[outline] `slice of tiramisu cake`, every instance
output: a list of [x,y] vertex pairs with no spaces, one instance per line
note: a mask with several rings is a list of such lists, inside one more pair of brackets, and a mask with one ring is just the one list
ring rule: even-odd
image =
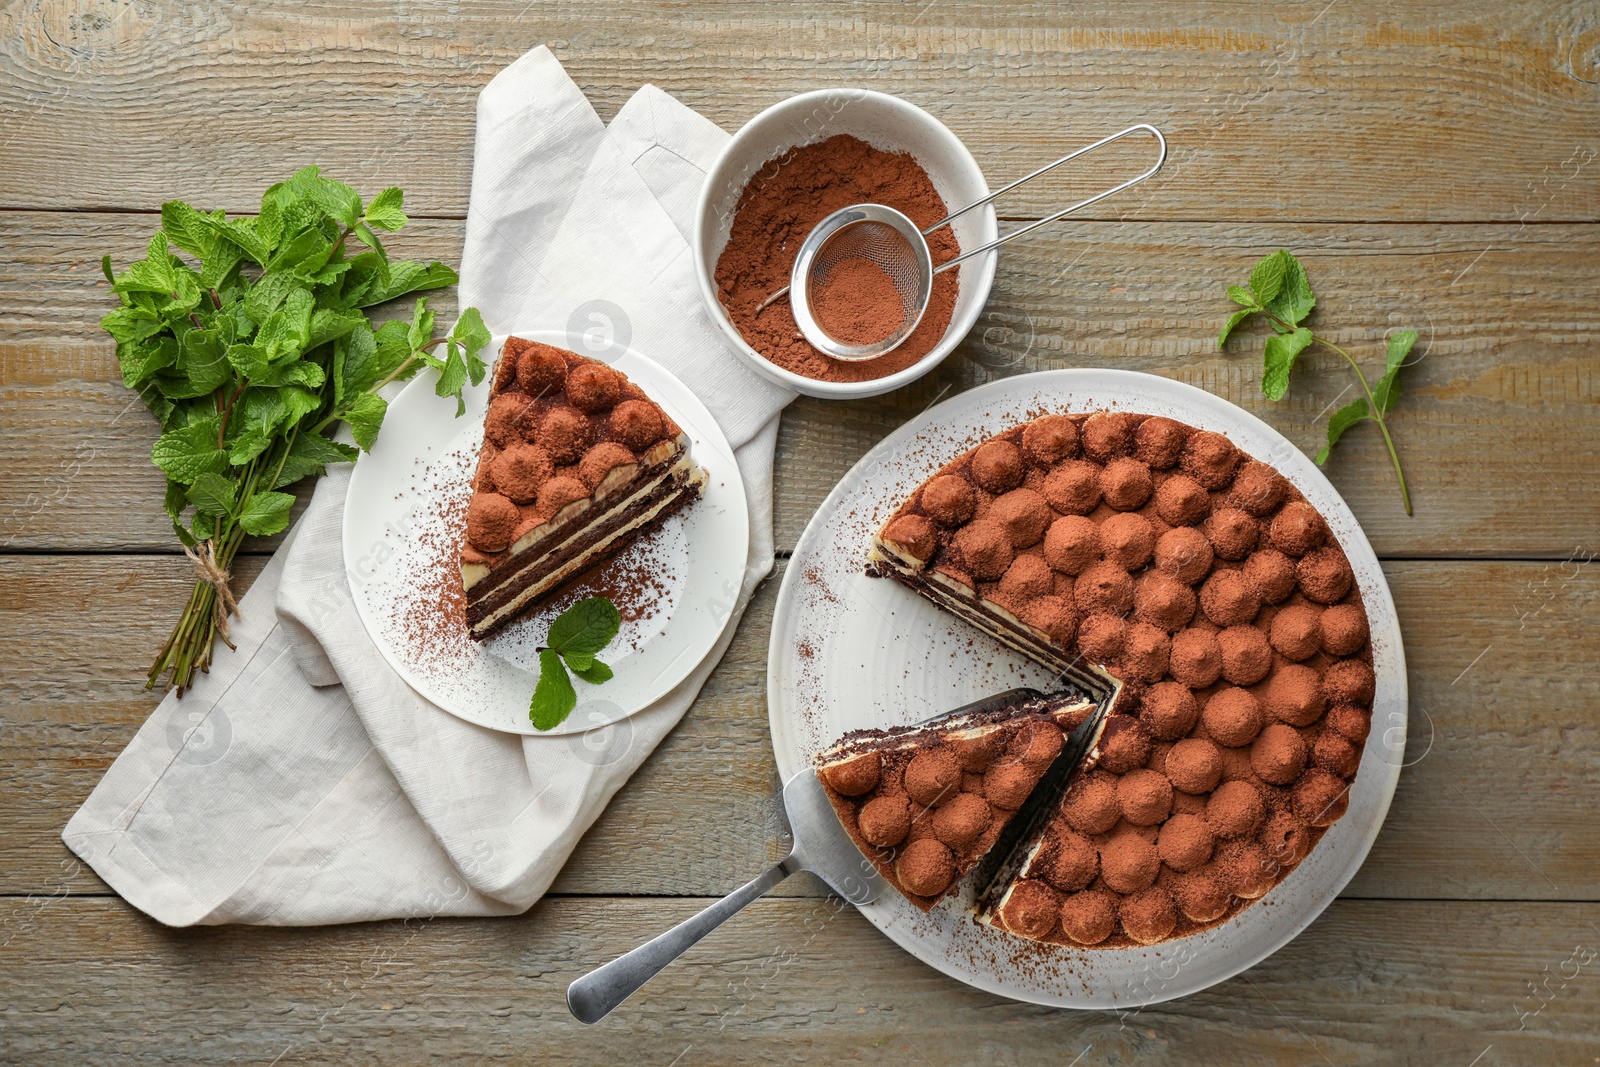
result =
[[460,561],[469,630],[475,639],[488,637],[575,579],[610,558],[700,495],[706,477],[690,455],[690,440],[663,409],[616,368],[562,349],[514,337],[505,342],[496,366]]
[[1074,734],[1092,719],[1097,703],[1073,691],[1046,696],[1030,690],[1015,690],[921,724],[887,729],[853,731],[815,757],[819,778],[846,831],[891,884],[924,912],[957,889],[963,877],[989,853],[1043,782],[1078,762],[1092,742]]

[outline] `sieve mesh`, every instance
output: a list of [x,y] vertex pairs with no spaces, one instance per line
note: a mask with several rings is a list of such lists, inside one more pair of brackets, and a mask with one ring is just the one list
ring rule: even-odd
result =
[[851,260],[865,260],[878,266],[890,279],[901,300],[903,321],[897,335],[919,316],[923,303],[916,251],[905,236],[893,226],[883,222],[869,219],[847,224],[831,234],[818,250],[811,264],[807,288],[819,290],[836,267]]

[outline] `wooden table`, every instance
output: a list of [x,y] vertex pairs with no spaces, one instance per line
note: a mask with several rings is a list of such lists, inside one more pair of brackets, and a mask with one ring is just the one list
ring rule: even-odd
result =
[[[688,1064],[788,1060],[889,1063],[1600,1063],[1600,626],[1600,493],[1600,8],[1593,2],[1428,4],[1419,0],[1313,0],[1283,4],[714,3],[533,2],[192,4],[169,0],[19,0],[0,11],[4,161],[0,166],[0,706],[0,1059],[7,1063],[412,1062],[459,1060]],[[1186,380],[1248,407],[1310,451],[1349,374],[1313,352],[1278,405],[1259,396],[1259,333],[1219,354],[1224,286],[1277,246],[1303,256],[1319,295],[1316,328],[1374,361],[1386,329],[1416,326],[1424,335],[1393,420],[1417,506],[1405,517],[1375,431],[1353,431],[1329,469],[1383,558],[1405,631],[1414,723],[1400,787],[1381,838],[1342,898],[1277,956],[1204,994],[1125,1016],[1041,1010],[972,991],[915,962],[810,881],[754,906],[596,1029],[575,1024],[560,999],[567,981],[728,891],[776,854],[775,780],[764,705],[764,653],[777,577],[765,584],[697,704],[590,832],[545,901],[515,920],[388,923],[318,930],[165,929],[126,905],[61,846],[59,830],[156,703],[140,681],[192,578],[161,512],[152,420],[120,382],[97,320],[109,306],[97,259],[136,257],[168,196],[248,212],[265,185],[312,161],[367,192],[398,183],[417,222],[391,246],[406,255],[457,259],[467,203],[475,95],[496,71],[546,41],[607,119],[640,84],[653,81],[731,131],[766,104],[811,88],[857,83],[906,96],[948,122],[996,182],[1132,121],[1156,121],[1171,138],[1172,160],[1156,181],[1006,251],[990,308],[957,354],[924,382],[874,402],[797,402],[784,415],[777,468],[777,571],[817,502],[862,452],[937,396],[1002,375],[1065,365],[1134,368]],[[1005,214],[1034,218],[1093,174],[1021,196]],[[274,545],[262,542],[239,567],[247,583]]]

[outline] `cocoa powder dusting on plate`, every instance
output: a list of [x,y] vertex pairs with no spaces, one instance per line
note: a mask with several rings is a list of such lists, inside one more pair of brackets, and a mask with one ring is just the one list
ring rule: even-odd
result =
[[[849,135],[838,135],[816,143],[798,147],[767,162],[742,193],[727,244],[719,258],[715,274],[719,298],[744,340],[770,362],[795,374],[828,382],[859,382],[883,378],[916,364],[941,341],[951,321],[959,288],[957,267],[935,276],[926,313],[916,330],[899,347],[875,359],[853,362],[835,360],[818,351],[802,338],[786,297],[757,315],[755,310],[768,296],[789,284],[791,268],[800,246],[814,226],[836,210],[861,203],[880,203],[900,211],[924,229],[949,213],[926,171],[907,153],[886,152]],[[959,243],[947,226],[927,237],[935,267],[959,254]]]
[[438,677],[449,677],[462,671],[470,656],[471,644],[465,620],[465,596],[460,575],[459,554],[465,535],[466,513],[472,494],[470,475],[474,461],[473,450],[457,449],[441,457],[431,472],[440,490],[418,506],[413,540],[405,550],[410,555],[409,580],[400,583],[390,604],[390,625],[403,643],[409,659],[421,669]]

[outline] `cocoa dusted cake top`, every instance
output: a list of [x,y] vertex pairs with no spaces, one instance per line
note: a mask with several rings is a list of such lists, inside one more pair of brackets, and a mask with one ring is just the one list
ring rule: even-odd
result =
[[463,556],[464,562],[495,563],[520,536],[548,521],[567,504],[589,497],[612,469],[634,462],[654,444],[680,436],[681,430],[657,403],[619,372],[604,363],[545,344],[512,337],[506,341],[496,366],[485,424],[485,442],[473,483]]
[[1020,629],[1102,667],[1125,683],[1100,742],[1097,765],[1075,782],[1034,856],[999,908],[998,924],[1026,937],[1080,944],[1150,944],[1222,921],[1282,879],[1344,811],[1367,733],[1375,688],[1366,616],[1348,561],[1320,513],[1277,471],[1241,452],[1226,436],[1160,417],[1117,412],[1043,415],[986,440],[943,467],[907,499],[878,534],[893,566],[874,570],[898,578],[943,606],[976,605],[987,630]]

